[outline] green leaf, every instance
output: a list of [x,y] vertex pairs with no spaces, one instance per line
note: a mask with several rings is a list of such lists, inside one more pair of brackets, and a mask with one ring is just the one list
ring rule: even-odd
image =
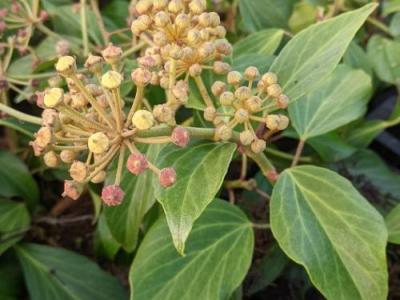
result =
[[292,32],[296,33],[306,28],[311,25],[317,21],[317,10],[316,6],[306,2],[300,2],[295,5],[295,7],[294,11],[289,20],[289,26]]
[[400,36],[400,13],[396,13],[392,18],[390,22],[390,31],[393,36],[397,38]]
[[290,118],[294,127],[302,140],[306,140],[313,137],[319,136],[334,130],[364,115],[367,109],[367,104],[372,92],[372,85],[371,78],[361,70],[354,70],[345,65],[340,65],[337,69],[318,86],[313,92],[293,103],[289,107]]
[[116,278],[102,270],[94,263],[87,258],[67,250],[35,244],[24,244],[15,248],[22,267],[29,294],[31,300],[81,300],[94,299],[98,300],[121,299],[127,299],[126,292]]
[[132,291],[131,300],[167,300],[171,299],[192,300],[228,299],[241,283],[247,272],[251,262],[254,243],[254,239],[251,224],[243,213],[236,207],[220,200],[215,200],[204,212],[194,225],[193,231],[187,242],[186,255],[182,257],[175,250],[168,231],[168,226],[165,218],[161,218],[148,232],[139,248],[138,252],[132,265],[129,277]]
[[334,132],[333,132],[313,138],[309,139],[307,142],[319,155],[324,161],[331,162],[336,162],[349,157],[357,151],[357,149],[348,143],[340,136]]
[[200,217],[204,210],[215,197],[223,182],[233,155],[236,149],[236,145],[231,143],[221,143],[204,142],[194,144],[189,147],[180,149],[173,145],[165,147],[160,154],[158,164],[159,168],[170,167],[175,168],[177,175],[177,181],[171,188],[164,188],[160,186],[158,179],[154,180],[155,191],[156,197],[163,207],[175,246],[179,253],[183,254],[186,240],[196,219]]
[[272,64],[275,58],[275,56],[262,54],[246,54],[248,55],[243,55],[234,59],[232,65],[232,70],[235,70],[243,73],[249,66],[255,66],[259,69],[260,73],[266,73]]
[[28,211],[23,203],[19,203],[12,201],[8,200],[0,199],[0,255],[6,251],[10,247],[16,243],[24,236],[24,232],[29,229],[30,220],[30,216]]
[[21,270],[18,262],[13,252],[10,251],[0,257],[0,299],[5,300],[12,300],[23,299],[23,280]]
[[400,0],[385,0],[383,6],[383,15],[386,16],[390,14],[395,12],[399,12],[400,10]]
[[363,48],[360,47],[357,43],[353,41],[350,45],[345,54],[343,58],[343,62],[354,69],[360,69],[365,71],[368,75],[372,76],[373,72],[373,70],[368,57],[366,53]]
[[[140,227],[144,216],[154,204],[155,202],[154,190],[152,186],[153,174],[151,171],[147,171],[140,176],[136,176],[131,173],[125,168],[122,175],[121,187],[125,192],[125,198],[122,204],[116,207],[104,207],[105,216],[110,230],[115,238],[122,246],[126,251],[131,252],[136,249]],[[152,145],[147,149],[146,156],[150,162],[154,161],[157,157],[161,149],[161,145]]]
[[121,247],[121,246],[114,238],[110,230],[106,220],[104,214],[101,214],[98,221],[95,236],[95,242],[94,246],[97,255],[103,256],[110,260],[113,260]]
[[233,48],[233,59],[237,58],[243,55],[252,54],[256,54],[273,55],[279,46],[282,40],[285,31],[278,29],[267,29],[265,30],[259,31],[249,35],[245,38],[236,43]]
[[327,299],[346,299],[381,300],[386,299],[388,291],[388,279],[385,250],[387,241],[387,232],[383,218],[357,191],[350,182],[333,172],[322,168],[311,166],[302,166],[287,170],[282,173],[273,191],[270,214],[272,231],[280,246],[288,256],[298,263],[304,266],[314,284]]
[[379,120],[368,120],[364,121],[348,133],[346,138],[349,143],[355,147],[360,148],[365,148],[369,146],[378,135],[384,131],[387,127],[387,122]]
[[239,0],[239,7],[245,29],[250,32],[255,32],[269,27],[286,28],[288,27],[288,20],[292,12],[293,6],[295,2],[294,0],[288,0],[284,1],[280,0]]
[[396,244],[400,244],[400,205],[398,205],[387,215],[386,220],[386,225],[388,229],[389,235],[389,242]]
[[400,42],[392,40],[387,39],[378,35],[374,35],[368,42],[367,50],[367,54],[375,72],[379,79],[386,82],[390,83],[395,84],[400,80],[400,57],[398,54],[400,51]]
[[288,43],[272,65],[271,70],[277,74],[280,83],[284,91],[289,97],[293,101],[308,93],[318,86],[320,82],[334,70],[342,57],[355,34],[365,21],[371,12],[376,8],[376,4],[370,4],[360,9],[345,13],[329,20],[315,24],[302,31],[298,34]]
[[32,207],[32,206],[36,204],[39,199],[39,190],[37,185],[24,163],[17,157],[10,153],[6,151],[0,151],[0,165],[2,166],[0,169],[0,196],[7,197],[7,198],[14,197],[20,197],[27,202],[28,206]]

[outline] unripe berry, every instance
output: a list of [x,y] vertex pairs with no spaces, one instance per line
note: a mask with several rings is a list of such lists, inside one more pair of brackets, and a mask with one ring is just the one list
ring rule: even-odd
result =
[[240,123],[243,123],[249,120],[249,114],[247,110],[243,109],[238,109],[235,114],[235,120]]
[[88,58],[86,60],[84,65],[89,71],[93,73],[97,73],[101,72],[102,69],[103,59],[102,57],[89,54]]
[[46,153],[43,158],[46,165],[47,166],[51,168],[56,168],[59,164],[59,159],[57,155],[54,151],[50,151]]
[[38,147],[45,148],[49,145],[52,139],[52,133],[50,128],[48,127],[41,127],[37,132],[35,135],[36,137],[35,142]]
[[223,92],[220,97],[220,101],[221,105],[226,106],[231,106],[233,103],[235,98],[233,93],[231,92]]
[[253,81],[257,79],[260,75],[258,68],[251,66],[247,68],[244,73],[244,78],[249,81]]
[[289,104],[289,100],[288,96],[287,96],[283,94],[282,94],[278,97],[277,102],[277,104],[279,108],[284,109],[286,109],[287,108]]
[[267,86],[272,85],[277,83],[278,81],[277,75],[271,72],[269,72],[265,74],[262,77],[262,81],[264,81]]
[[104,182],[106,178],[107,174],[104,170],[102,171],[101,171],[89,181],[93,182],[92,183],[98,184]]
[[232,85],[239,85],[242,80],[242,76],[240,72],[236,71],[232,71],[228,73],[227,78],[227,82]]
[[43,100],[45,107],[50,108],[54,108],[58,106],[59,104],[63,102],[64,94],[64,93],[63,89],[59,88],[52,88],[47,90],[46,89]]
[[240,142],[243,144],[241,145],[247,146],[251,144],[254,141],[255,137],[253,133],[249,130],[246,130],[240,133]]
[[61,74],[67,76],[71,75],[76,72],[76,62],[74,57],[70,56],[63,56],[59,58],[55,66],[56,70]]
[[226,141],[232,138],[233,132],[232,128],[231,128],[226,125],[223,125],[217,128],[216,129],[215,135],[215,139],[218,140]]
[[123,78],[121,74],[115,71],[108,71],[102,76],[101,81],[102,86],[107,89],[115,89],[119,88],[123,80]]
[[253,141],[251,145],[251,149],[254,153],[259,154],[257,153],[262,153],[266,148],[266,143],[265,141],[260,139],[257,139]]
[[88,140],[88,146],[89,150],[95,154],[101,154],[105,153],[108,149],[110,144],[110,141],[108,137],[102,132],[98,132],[91,135]]
[[185,147],[189,144],[190,140],[190,135],[188,130],[184,128],[180,127],[176,127],[173,131],[171,137],[172,142],[179,147]]
[[214,120],[216,118],[217,114],[217,112],[215,108],[213,107],[207,107],[204,111],[204,117],[206,121],[210,121],[210,122]]
[[134,83],[139,86],[145,86],[145,85],[149,84],[152,78],[152,74],[149,70],[141,68],[136,68],[138,69],[133,70],[131,74],[131,77]]
[[167,123],[171,122],[174,118],[174,114],[171,108],[166,104],[161,104],[163,105],[156,105],[153,109],[153,114],[155,118],[159,121],[163,123]]
[[190,76],[195,77],[200,76],[202,72],[202,68],[200,64],[196,64],[192,65],[189,69],[189,72]]
[[196,15],[200,14],[204,11],[206,10],[207,6],[206,0],[194,0],[190,2],[189,7],[190,11],[194,14]]
[[226,89],[226,84],[224,82],[220,81],[216,81],[212,86],[211,90],[213,95],[216,97],[220,97],[222,93],[224,93]]
[[173,185],[176,181],[177,176],[174,168],[165,168],[161,170],[159,176],[159,180],[162,187],[167,188]]
[[77,153],[71,150],[62,150],[60,154],[60,157],[61,161],[67,164],[70,164],[76,159]]
[[143,154],[139,153],[132,153],[128,158],[126,165],[126,166],[129,171],[130,172],[135,175],[139,175],[145,171],[149,166],[148,162],[146,158]]
[[244,101],[250,98],[251,94],[251,89],[247,87],[244,86],[239,88],[235,91],[235,97],[240,101]]
[[277,84],[273,84],[267,88],[267,92],[268,96],[273,98],[277,98],[282,94],[282,90],[280,86]]
[[88,170],[87,165],[80,161],[74,161],[71,166],[69,170],[69,173],[72,179],[79,183],[84,183],[88,176]]
[[64,180],[64,191],[62,195],[64,197],[68,197],[72,199],[73,200],[78,200],[83,191],[83,186],[80,184],[76,182],[70,180],[66,180],[65,182]]
[[257,96],[253,96],[246,100],[245,104],[246,108],[250,111],[254,113],[254,112],[258,112],[261,110],[262,104],[262,100]]
[[115,185],[111,185],[109,186],[105,186],[102,190],[101,198],[106,205],[109,206],[117,206],[121,204],[124,198],[125,194],[119,186]]
[[230,65],[227,63],[219,61],[215,61],[213,65],[213,70],[216,74],[220,75],[224,75],[228,73],[231,69]]
[[154,117],[151,112],[144,110],[138,110],[134,115],[132,118],[132,122],[135,127],[140,130],[146,130],[151,128],[154,124]]

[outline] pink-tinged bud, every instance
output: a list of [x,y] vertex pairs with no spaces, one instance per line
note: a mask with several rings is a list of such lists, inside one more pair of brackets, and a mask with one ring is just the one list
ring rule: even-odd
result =
[[31,141],[29,144],[32,148],[34,152],[34,155],[37,156],[37,157],[42,155],[44,150],[44,148],[40,147],[35,141]]
[[8,13],[8,9],[4,8],[3,8],[1,9],[0,10],[0,19],[3,18],[5,18],[6,17]]
[[135,175],[139,175],[145,171],[149,166],[148,162],[146,158],[143,154],[138,153],[134,153],[129,156],[129,157],[126,165],[128,170]]
[[167,188],[173,185],[176,181],[176,176],[177,178],[176,172],[174,168],[165,168],[160,171],[159,178],[161,186],[162,186],[165,188]]
[[70,50],[70,45],[69,41],[65,40],[61,40],[56,43],[55,48],[56,53],[60,56],[64,56],[68,54],[69,54]]
[[118,47],[111,44],[108,46],[102,51],[102,55],[105,61],[110,64],[115,64],[119,62],[122,55],[122,49],[119,47]]
[[43,109],[45,108],[44,101],[44,93],[42,92],[37,92],[35,93],[36,97],[36,105],[41,108]]
[[5,22],[4,21],[0,21],[0,33],[3,33],[7,28],[7,26]]
[[21,7],[17,2],[13,2],[11,6],[11,12],[14,14],[16,14],[20,11]]
[[105,186],[102,190],[102,192],[101,197],[104,203],[108,206],[117,206],[121,204],[124,198],[125,194],[121,188],[117,185],[111,185],[109,186]]
[[179,147],[185,147],[189,144],[190,140],[190,135],[188,130],[184,128],[180,127],[176,127],[173,131],[171,137],[173,143]]
[[64,197],[68,197],[72,199],[73,200],[78,200],[83,191],[83,186],[74,181],[68,180],[67,179],[64,183],[64,191],[62,195]]
[[277,181],[279,176],[278,172],[274,169],[273,169],[269,171],[268,171],[266,175],[266,176],[271,182],[275,182]]
[[43,10],[41,10],[39,14],[39,17],[42,22],[44,22],[48,20],[49,19],[49,15],[47,11]]

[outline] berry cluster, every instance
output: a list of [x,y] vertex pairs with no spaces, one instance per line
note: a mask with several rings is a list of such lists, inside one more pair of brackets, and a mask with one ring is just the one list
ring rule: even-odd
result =
[[[45,164],[50,167],[55,167],[62,163],[69,165],[69,172],[72,180],[66,181],[64,187],[64,195],[76,200],[80,196],[84,185],[89,182],[99,183],[105,180],[108,166],[118,156],[118,164],[114,184],[103,188],[102,199],[108,205],[112,206],[120,204],[124,197],[124,193],[119,186],[124,163],[129,171],[135,175],[139,175],[148,169],[157,174],[163,187],[168,187],[174,184],[177,176],[173,168],[158,169],[137,149],[136,144],[173,143],[180,147],[185,147],[189,141],[189,133],[185,128],[175,127],[171,136],[152,138],[137,137],[139,134],[158,125],[158,121],[151,112],[142,108],[143,92],[144,84],[140,83],[142,78],[137,69],[132,72],[132,77],[137,85],[136,97],[128,115],[123,112],[125,103],[120,94],[120,86],[123,80],[123,76],[118,70],[122,52],[120,48],[111,45],[104,50],[101,57],[90,55],[86,61],[85,66],[89,72],[85,74],[77,71],[75,59],[70,56],[60,57],[56,65],[57,72],[67,80],[68,92],[59,87],[50,87],[38,96],[38,105],[44,108],[42,116],[42,126],[36,134],[36,139],[31,144],[36,155],[43,155]],[[126,148],[131,153],[125,163],[125,156]],[[103,68],[112,70],[103,72]]]

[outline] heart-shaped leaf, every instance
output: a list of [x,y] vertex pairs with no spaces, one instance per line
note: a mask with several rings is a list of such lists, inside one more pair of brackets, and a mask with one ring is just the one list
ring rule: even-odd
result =
[[242,282],[249,268],[251,262],[254,243],[254,237],[251,225],[246,216],[236,207],[220,200],[215,200],[204,212],[194,225],[192,233],[187,242],[186,255],[182,257],[176,252],[169,233],[168,225],[165,218],[161,218],[148,232],[139,249],[131,268],[130,281],[132,293],[131,300],[156,300],[160,299],[167,300],[218,299],[223,300],[228,298]]
[[288,256],[298,263],[304,266],[314,284],[327,299],[345,299],[382,300],[387,299],[388,287],[388,278],[386,262],[386,255],[387,231],[383,218],[358,192],[347,180],[333,172],[322,168],[311,166],[303,166],[289,169],[282,173],[273,191],[270,214],[272,231],[279,244]]
[[369,4],[357,10],[352,11],[326,21],[315,24],[302,31],[298,34],[288,43],[274,62],[270,70],[276,73],[284,91],[289,97],[293,101],[308,93],[318,86],[320,82],[334,70],[342,57],[357,31],[376,7],[376,4]]
[[160,153],[158,165],[161,167],[174,167],[177,174],[177,181],[172,187],[168,188],[161,187],[158,180],[154,180],[156,197],[163,207],[175,246],[180,253],[183,254],[185,242],[190,232],[194,222],[201,214],[214,198],[222,184],[237,145],[230,143],[224,143],[200,142],[183,149],[179,149],[174,145],[167,146]]
[[389,242],[396,244],[400,244],[400,205],[397,205],[388,215],[386,218],[386,224],[388,229],[389,235]]

